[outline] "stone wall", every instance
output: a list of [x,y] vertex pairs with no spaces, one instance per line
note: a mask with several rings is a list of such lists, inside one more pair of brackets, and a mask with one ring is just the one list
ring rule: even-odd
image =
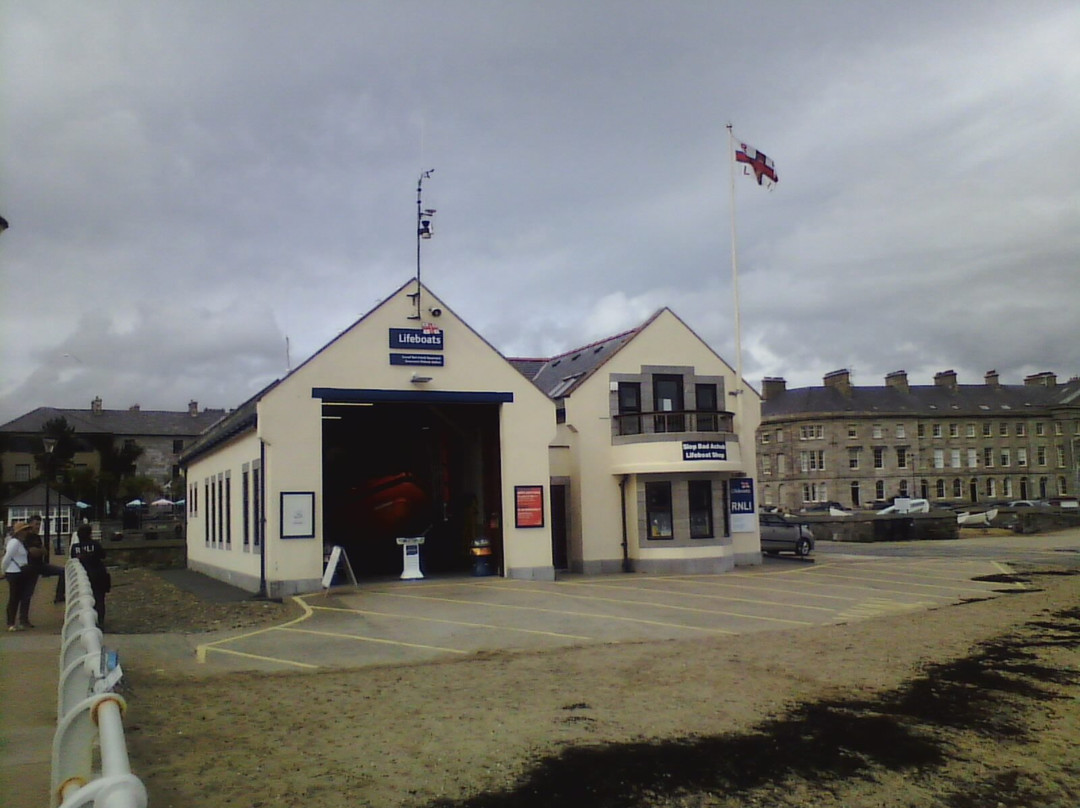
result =
[[832,517],[825,515],[800,515],[792,517],[809,525],[816,541],[822,540],[864,543],[890,541],[943,540],[959,538],[959,529],[955,514],[950,513],[911,514],[889,514],[859,513],[846,517]]

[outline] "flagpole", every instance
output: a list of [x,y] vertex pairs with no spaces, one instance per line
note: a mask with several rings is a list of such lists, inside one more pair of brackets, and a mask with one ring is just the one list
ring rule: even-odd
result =
[[729,135],[730,194],[731,228],[731,249],[732,281],[734,308],[735,348],[736,374],[736,388],[732,393],[736,398],[736,415],[741,417],[741,408],[740,403],[743,381],[741,338],[741,322],[737,262],[735,204],[735,146],[732,123],[726,125]]

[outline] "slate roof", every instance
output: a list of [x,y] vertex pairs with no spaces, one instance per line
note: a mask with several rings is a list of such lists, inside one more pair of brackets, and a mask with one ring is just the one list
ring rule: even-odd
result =
[[[14,507],[29,507],[44,506],[46,498],[45,487],[42,482],[24,491],[17,494],[1,504],[0,508],[8,509]],[[54,488],[49,488],[49,499],[52,504],[59,507],[75,507],[75,501],[65,496]]]
[[180,464],[185,467],[193,460],[234,437],[257,426],[257,403],[282,381],[278,379],[272,382],[234,410],[213,425],[198,440],[186,447],[179,457]]
[[198,435],[219,421],[225,414],[225,409],[206,409],[193,415],[186,411],[128,410],[114,410],[104,409],[98,414],[89,409],[70,409],[46,407],[40,407],[0,426],[1,433],[39,434],[44,423],[54,418],[63,417],[75,431],[76,435],[99,434],[110,434],[118,436],[192,437]]
[[569,395],[587,378],[656,317],[659,312],[639,327],[575,349],[548,359],[507,359],[550,398],[557,399]]
[[834,387],[810,387],[785,390],[762,402],[762,419],[817,415],[873,414],[928,417],[965,416],[1020,415],[1025,412],[1038,412],[1057,406],[1080,406],[1080,381],[1073,380],[1066,384],[1049,387],[1038,385],[959,385],[948,387],[936,385],[910,386],[907,392],[888,386],[867,387],[851,386],[847,394]]

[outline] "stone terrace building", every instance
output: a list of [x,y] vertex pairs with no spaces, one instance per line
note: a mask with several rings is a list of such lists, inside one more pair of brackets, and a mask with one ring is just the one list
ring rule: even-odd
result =
[[1002,385],[995,370],[987,373],[983,385],[958,385],[955,370],[936,373],[933,385],[910,385],[905,370],[887,374],[884,387],[854,387],[847,369],[826,374],[823,386],[787,390],[784,378],[763,379],[762,421],[758,431],[758,474],[762,503],[794,511],[823,502],[837,502],[846,507],[868,507],[896,496],[919,497],[956,504],[1014,499],[1045,499],[1080,492],[1080,377],[1061,385],[1050,371],[1026,377],[1023,385]]

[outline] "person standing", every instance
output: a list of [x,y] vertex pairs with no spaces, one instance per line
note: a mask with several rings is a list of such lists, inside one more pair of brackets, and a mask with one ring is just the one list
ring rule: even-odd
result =
[[93,539],[91,524],[82,524],[76,531],[76,542],[69,547],[69,555],[71,559],[77,559],[83,566],[88,576],[98,617],[98,628],[104,628],[106,609],[106,594],[111,588],[110,576],[104,562],[107,553],[101,543]]
[[6,542],[3,558],[0,564],[9,588],[9,596],[6,612],[8,631],[20,631],[30,626],[28,617],[29,607],[29,598],[24,595],[30,574],[26,569],[29,563],[29,554],[24,541],[31,533],[32,528],[27,522],[16,522]]

